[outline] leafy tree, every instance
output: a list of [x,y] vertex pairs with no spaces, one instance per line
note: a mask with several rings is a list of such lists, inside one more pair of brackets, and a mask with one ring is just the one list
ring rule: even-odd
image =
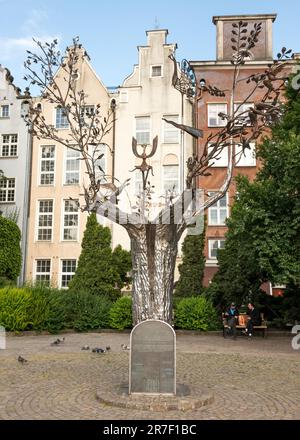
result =
[[115,268],[119,275],[119,280],[117,281],[119,289],[122,289],[124,286],[129,284],[131,280],[130,276],[127,274],[131,271],[132,267],[131,254],[130,252],[123,249],[121,245],[118,245],[113,251],[112,256],[113,264]]
[[231,216],[227,223],[228,227],[226,238],[225,249],[218,253],[219,269],[207,293],[213,298],[215,303],[220,305],[231,300],[241,301],[248,296],[258,296],[262,282],[267,281],[288,285],[289,299],[292,295],[291,292],[299,292],[300,278],[300,200],[299,196],[300,186],[300,97],[298,92],[289,87],[287,93],[288,100],[285,106],[282,121],[273,128],[271,138],[265,139],[257,152],[262,162],[262,167],[254,182],[250,183],[246,177],[238,176],[237,181],[237,188],[239,196],[232,209]]
[[21,234],[20,230],[16,223],[0,215],[0,279],[2,284],[7,281],[11,281],[15,282],[19,274],[20,274],[22,257],[21,256],[21,250],[20,246]]
[[82,251],[78,261],[78,265],[74,276],[69,285],[70,291],[87,291],[93,294],[100,295],[106,295],[112,298],[118,297],[120,293],[118,287],[120,283],[120,277],[113,263],[113,259],[111,247],[111,233],[109,227],[104,227],[98,223],[95,212],[93,212],[88,218],[85,232],[82,243]]
[[182,262],[178,268],[180,275],[180,277],[176,285],[175,292],[175,297],[190,297],[200,295],[203,289],[202,285],[205,263],[205,258],[203,253],[205,241],[205,233],[197,235],[187,235],[184,240],[182,247]]

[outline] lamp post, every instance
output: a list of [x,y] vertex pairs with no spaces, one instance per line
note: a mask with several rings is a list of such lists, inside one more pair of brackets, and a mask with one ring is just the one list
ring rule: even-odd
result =
[[[196,95],[196,77],[193,69],[187,60],[183,59],[180,66],[180,75],[178,75],[177,70],[177,63],[173,53],[168,57],[174,62],[174,72],[172,80],[172,84],[181,94],[181,124],[184,125],[184,99],[185,95],[187,98],[192,99],[192,104],[194,108],[194,102]],[[183,192],[185,186],[184,175],[184,163],[185,155],[184,136],[184,132],[181,128],[180,156],[180,191]]]

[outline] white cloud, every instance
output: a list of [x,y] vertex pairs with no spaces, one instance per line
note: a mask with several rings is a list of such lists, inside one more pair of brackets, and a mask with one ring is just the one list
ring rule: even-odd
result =
[[45,41],[49,42],[56,38],[57,40],[61,39],[56,35],[51,36],[47,35],[45,36],[23,37],[18,38],[0,37],[1,56],[1,60],[2,64],[6,61],[15,60],[22,56],[23,56],[25,62],[26,50],[31,50],[36,48],[36,44],[33,40],[33,38],[40,41]]

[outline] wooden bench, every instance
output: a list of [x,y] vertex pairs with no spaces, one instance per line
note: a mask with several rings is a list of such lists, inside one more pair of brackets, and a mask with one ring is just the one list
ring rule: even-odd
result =
[[[236,329],[241,331],[245,329],[246,329],[248,315],[242,314],[238,316],[238,322],[236,326]],[[261,325],[257,326],[253,326],[253,330],[257,330],[262,332],[262,336],[265,337],[267,328],[267,323],[264,318],[264,316],[261,312],[261,321],[262,319]],[[230,327],[227,323],[227,318],[222,313],[223,327],[223,337],[226,338],[227,334],[227,330],[231,328]]]

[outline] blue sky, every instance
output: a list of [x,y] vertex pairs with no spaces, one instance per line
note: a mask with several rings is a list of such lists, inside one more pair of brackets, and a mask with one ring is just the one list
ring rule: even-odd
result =
[[32,46],[32,35],[44,40],[58,37],[62,49],[72,42],[72,37],[79,35],[82,42],[91,58],[94,68],[107,86],[118,86],[132,70],[133,64],[137,63],[137,45],[146,45],[146,30],[153,29],[158,25],[169,30],[168,43],[178,43],[177,59],[207,60],[215,58],[215,28],[210,18],[215,15],[274,13],[278,14],[274,27],[274,53],[284,45],[300,53],[299,25],[300,3],[293,0],[215,0],[211,1],[195,0],[147,0],[105,0],[0,0],[1,15],[0,46],[0,63],[10,69],[17,85],[23,88],[27,84],[22,81],[23,62],[26,57],[26,50]]

